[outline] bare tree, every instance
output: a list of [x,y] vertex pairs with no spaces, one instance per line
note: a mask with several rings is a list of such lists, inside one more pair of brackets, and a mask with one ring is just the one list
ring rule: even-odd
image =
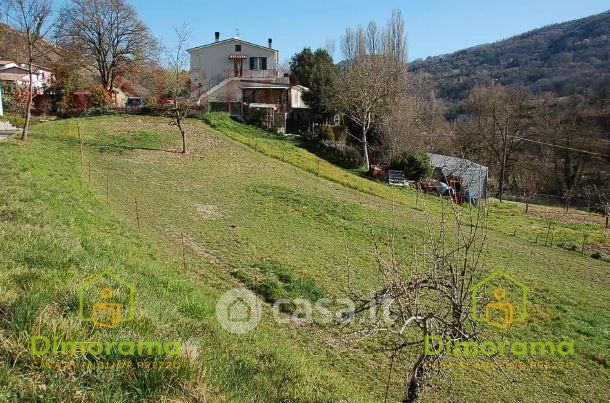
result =
[[607,188],[599,186],[594,187],[600,208],[602,209],[603,215],[605,218],[605,228],[609,228],[610,205],[610,195]]
[[417,75],[410,75],[408,80],[407,91],[397,97],[393,106],[382,116],[380,126],[383,137],[383,143],[389,153],[389,160],[410,149],[422,150],[430,147],[432,137],[438,129],[441,123],[441,116],[432,85],[425,77]]
[[543,185],[543,179],[540,173],[540,168],[529,168],[524,168],[515,174],[513,179],[515,187],[525,205],[524,212],[527,214],[529,210],[529,203],[538,196]]
[[[373,249],[378,268],[381,273],[382,283],[372,297],[362,295],[356,291],[352,291],[352,298],[358,301],[354,315],[369,315],[368,320],[357,321],[363,325],[354,333],[358,338],[369,339],[377,337],[384,349],[392,352],[392,358],[401,353],[410,360],[406,376],[404,402],[411,402],[419,399],[433,369],[431,364],[444,358],[444,354],[432,355],[426,353],[427,335],[454,341],[465,341],[478,340],[478,324],[471,316],[471,289],[485,274],[483,263],[486,243],[487,214],[484,206],[478,209],[463,209],[451,202],[443,202],[444,210],[439,223],[434,223],[432,216],[426,215],[427,234],[419,243],[416,237],[410,253],[403,256],[398,252],[396,244],[398,240],[393,229],[383,248],[373,235]],[[370,315],[381,306],[384,314]],[[450,203],[450,219],[447,214],[446,203]],[[393,369],[393,360],[390,361],[390,376]]]
[[191,28],[184,23],[182,26],[174,28],[175,36],[175,41],[173,45],[165,49],[164,54],[164,61],[167,66],[165,77],[165,85],[167,93],[173,100],[173,104],[169,111],[168,115],[171,119],[170,125],[174,126],[181,132],[182,146],[181,152],[186,154],[186,129],[183,122],[187,118],[190,108],[194,101],[191,96],[190,80],[187,68],[188,62],[187,46],[192,34]]
[[113,92],[117,76],[126,71],[132,66],[148,58],[156,50],[156,42],[152,37],[149,30],[139,18],[135,10],[124,0],[70,0],[68,4],[63,7],[60,12],[55,34],[59,44],[65,47],[73,47],[80,50],[94,65],[99,74],[101,83],[109,92]]
[[28,87],[27,104],[25,110],[25,122],[21,137],[23,141],[27,140],[31,116],[31,111],[34,93],[33,82],[33,75],[37,68],[34,63],[51,49],[51,46],[44,42],[50,28],[49,22],[52,12],[52,0],[7,0],[7,15],[13,22],[16,28],[26,34],[26,46],[28,81]]
[[461,126],[460,131],[462,135],[469,138],[480,145],[490,162],[498,165],[498,198],[502,201],[512,165],[516,154],[526,138],[530,136],[534,121],[533,104],[531,95],[528,91],[519,89],[509,89],[493,82],[490,87],[478,87],[473,90],[466,104],[466,108],[471,117],[471,121]]
[[587,163],[591,160],[590,156],[578,150],[588,150],[599,135],[599,129],[579,113],[576,105],[564,113],[557,117],[552,128],[548,133],[551,142],[561,147],[552,147],[552,157],[555,175],[556,184],[566,198],[566,211],[568,210],[570,198],[575,195],[577,189],[581,184]]
[[342,40],[341,47],[345,62],[345,68],[338,80],[337,89],[333,94],[333,98],[330,102],[332,109],[339,111],[360,128],[359,136],[355,136],[362,146],[364,159],[367,169],[370,165],[369,154],[369,140],[368,135],[372,128],[379,124],[382,118],[394,106],[394,102],[406,89],[407,66],[406,61],[406,38],[404,34],[404,24],[400,11],[395,10],[385,30],[380,31],[374,22],[369,23],[367,29],[360,27],[354,29],[348,28]]

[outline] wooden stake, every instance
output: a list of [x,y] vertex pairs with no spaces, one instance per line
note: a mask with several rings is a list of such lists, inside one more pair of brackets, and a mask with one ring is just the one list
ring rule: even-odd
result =
[[89,160],[88,165],[88,182],[90,186],[91,183],[91,163]]
[[83,146],[81,134],[80,129],[80,122],[77,121],[77,126],[78,136],[80,148],[80,157],[81,173],[83,172],[84,168],[83,163],[84,165],[83,156]]
[[549,222],[545,239],[545,246],[549,245],[548,244],[548,240],[551,227],[552,223],[552,219],[549,219]]
[[140,229],[140,220],[138,208],[138,202],[136,197],[135,202],[135,212],[136,216],[137,224],[138,229]]
[[185,233],[181,233],[182,251],[182,256],[183,270],[186,270],[186,264],[185,251],[184,234]]
[[109,207],[109,180],[107,176],[106,179],[106,206]]
[[584,255],[584,253],[587,237],[587,233],[584,233],[583,238],[581,253],[582,254]]

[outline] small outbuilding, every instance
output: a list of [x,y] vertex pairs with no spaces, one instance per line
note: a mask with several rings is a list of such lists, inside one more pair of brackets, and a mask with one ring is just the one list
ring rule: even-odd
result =
[[429,153],[430,163],[432,167],[440,176],[440,180],[453,188],[457,194],[463,194],[467,200],[472,198],[479,199],[484,199],[487,197],[488,177],[488,167],[478,164],[466,159],[438,154]]

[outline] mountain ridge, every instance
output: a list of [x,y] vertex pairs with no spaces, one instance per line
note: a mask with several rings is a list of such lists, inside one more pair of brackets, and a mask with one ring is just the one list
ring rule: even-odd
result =
[[410,64],[410,70],[415,73],[428,73],[438,84],[439,97],[451,102],[459,102],[467,97],[471,89],[477,85],[488,84],[494,80],[506,85],[527,86],[535,92],[554,92],[561,96],[578,94],[591,97],[601,88],[610,88],[610,10],[602,13],[575,20],[549,25],[531,30],[497,42],[478,45],[447,54],[415,60]]

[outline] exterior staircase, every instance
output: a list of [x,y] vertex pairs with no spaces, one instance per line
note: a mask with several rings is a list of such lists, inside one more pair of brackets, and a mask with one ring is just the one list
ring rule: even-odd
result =
[[10,122],[6,121],[0,121],[0,141],[4,140],[18,131],[18,128],[14,127]]
[[238,80],[272,81],[277,79],[277,71],[273,70],[257,72],[253,72],[248,70],[244,71],[244,74],[237,76],[231,68],[225,71],[209,78],[197,88],[193,91],[193,95],[197,98],[199,103],[223,87],[231,81]]

